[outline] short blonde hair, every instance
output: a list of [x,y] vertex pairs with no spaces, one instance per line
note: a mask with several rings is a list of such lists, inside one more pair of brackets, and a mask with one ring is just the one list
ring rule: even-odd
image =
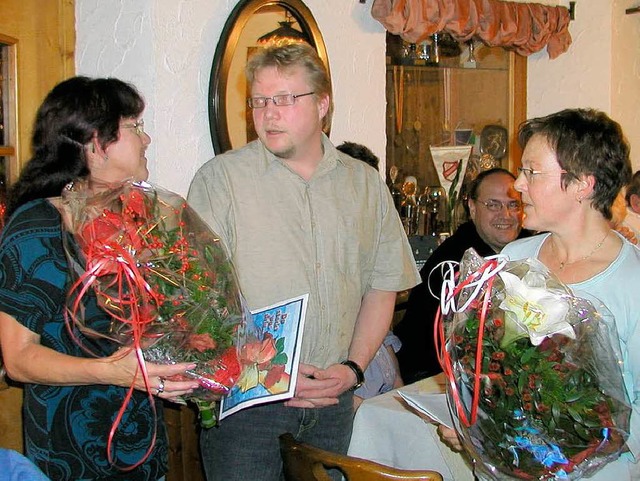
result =
[[329,107],[322,123],[323,131],[329,133],[333,111],[333,103],[331,81],[326,67],[316,51],[311,45],[300,41],[278,41],[257,50],[249,59],[245,69],[246,78],[250,85],[254,82],[257,72],[265,67],[275,67],[279,71],[286,72],[299,67],[303,68],[306,73],[310,86],[316,95],[326,95],[329,99]]

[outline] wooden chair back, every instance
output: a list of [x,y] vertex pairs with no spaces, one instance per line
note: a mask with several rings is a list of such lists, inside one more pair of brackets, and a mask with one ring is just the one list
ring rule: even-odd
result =
[[401,470],[363,459],[330,452],[302,442],[296,441],[292,434],[287,433],[280,436],[280,450],[284,465],[285,481],[333,481],[326,470],[334,468],[340,470],[348,481],[407,481],[411,480],[418,481],[442,481],[443,477],[439,473],[429,470]]

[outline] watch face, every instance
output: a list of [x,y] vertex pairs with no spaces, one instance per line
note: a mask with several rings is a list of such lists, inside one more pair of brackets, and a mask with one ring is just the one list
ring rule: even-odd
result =
[[498,160],[504,157],[506,153],[508,142],[508,133],[506,128],[498,125],[487,125],[482,130],[480,138],[480,151],[482,155],[487,154]]

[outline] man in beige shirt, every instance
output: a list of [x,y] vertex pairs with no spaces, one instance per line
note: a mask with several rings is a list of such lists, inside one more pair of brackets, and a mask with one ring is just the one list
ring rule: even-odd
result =
[[203,431],[200,441],[208,480],[278,480],[282,471],[277,436],[285,432],[325,449],[346,453],[350,436],[353,411],[352,389],[362,381],[361,377],[389,329],[397,292],[412,287],[420,281],[404,231],[387,189],[376,170],[336,150],[322,130],[329,125],[332,107],[331,86],[327,71],[314,50],[304,43],[264,48],[248,62],[247,75],[251,90],[250,105],[259,139],[242,148],[215,157],[197,172],[190,189],[188,201],[221,237],[235,265],[242,290],[251,309],[260,308],[297,295],[310,294],[302,345],[300,372],[294,399],[245,409],[222,421],[218,428]]

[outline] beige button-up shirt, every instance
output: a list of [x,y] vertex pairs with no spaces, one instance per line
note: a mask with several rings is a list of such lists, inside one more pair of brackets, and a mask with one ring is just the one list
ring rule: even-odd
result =
[[215,157],[200,168],[192,182],[188,196],[189,203],[221,238],[228,250],[237,272],[241,289],[251,309],[261,308],[298,295],[309,293],[309,301],[304,330],[301,361],[323,368],[346,358],[363,295],[371,288],[386,291],[400,291],[412,287],[421,281],[407,239],[387,188],[375,169],[340,152],[324,137],[324,156],[312,178],[308,182],[288,168],[285,163],[267,151],[259,140],[238,149]]

